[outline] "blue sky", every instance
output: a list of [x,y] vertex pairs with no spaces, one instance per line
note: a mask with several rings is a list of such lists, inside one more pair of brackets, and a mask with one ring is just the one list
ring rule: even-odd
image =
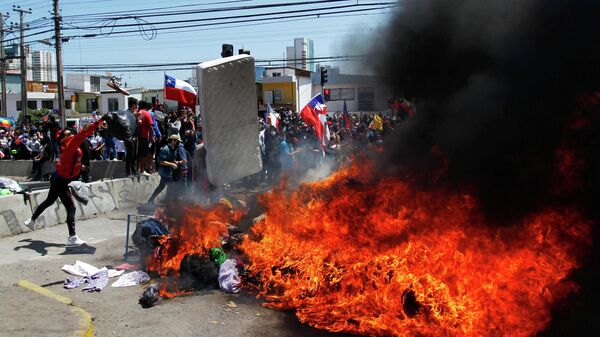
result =
[[[75,38],[63,44],[63,64],[76,66],[90,64],[192,62],[200,62],[220,57],[221,43],[232,43],[236,51],[242,47],[249,50],[256,59],[279,59],[283,57],[286,45],[292,45],[294,37],[305,37],[314,40],[315,57],[332,56],[352,54],[353,50],[347,47],[349,43],[360,46],[374,33],[375,29],[385,24],[389,18],[391,9],[366,12],[361,12],[334,17],[306,18],[275,22],[271,21],[238,25],[234,27],[217,26],[185,32],[177,31],[158,31],[155,39],[147,41],[138,33],[117,35],[101,38]],[[123,0],[61,0],[61,9],[67,25],[71,18],[81,18],[96,13],[113,13],[117,16],[124,11],[148,12],[143,9],[162,8],[188,10],[276,3],[293,3],[301,0],[282,1],[258,0],[254,1],[208,0],[204,1],[182,0],[159,1]],[[7,21],[18,21],[18,15],[11,10],[13,3],[32,10],[32,14],[26,17],[27,22],[43,17],[49,17],[52,6],[52,0],[23,0],[12,2],[8,0],[0,0],[0,8],[1,12],[11,11],[11,19]],[[149,88],[160,88],[163,82],[163,70],[151,72],[127,72],[123,77],[129,87],[142,86]],[[150,22],[185,19],[195,19],[218,15],[252,14],[267,11],[292,10],[307,7],[288,7],[237,12],[201,14],[145,18]],[[169,74],[184,79],[191,76],[191,70],[168,71]],[[63,36],[79,35],[99,31],[64,30]],[[323,7],[353,4],[358,2],[354,0],[337,3],[318,5]],[[351,72],[348,62],[339,62],[342,71]],[[33,40],[52,37],[52,32],[30,38]],[[39,43],[34,43],[32,48],[53,50]],[[118,20],[119,24],[135,23],[134,19]],[[366,4],[379,1],[357,1]],[[124,71],[114,70],[114,74],[119,75]]]

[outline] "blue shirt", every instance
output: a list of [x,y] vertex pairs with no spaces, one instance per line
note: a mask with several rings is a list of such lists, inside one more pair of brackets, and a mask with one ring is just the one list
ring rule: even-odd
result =
[[183,163],[179,164],[179,169],[183,172],[187,171],[188,170],[187,159],[187,153],[183,144],[179,143],[179,145],[177,149],[176,160],[179,161],[183,161]]
[[159,127],[153,111],[150,112],[152,118],[153,124],[153,134],[156,139],[160,138],[161,136],[160,128]]
[[159,166],[158,171],[160,176],[164,178],[172,178],[173,174],[173,168],[169,166],[160,165],[160,163],[164,161],[171,162],[175,162],[176,153],[175,149],[171,149],[168,145],[164,145],[160,150],[158,156]]

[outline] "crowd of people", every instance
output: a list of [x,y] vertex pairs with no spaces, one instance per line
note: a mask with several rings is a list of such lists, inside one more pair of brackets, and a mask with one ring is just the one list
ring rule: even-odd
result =
[[[324,160],[340,164],[354,151],[370,147],[377,151],[382,145],[384,135],[392,130],[396,124],[407,118],[406,114],[400,114],[401,110],[384,113],[367,114],[359,113],[348,114],[338,111],[328,116],[326,122],[325,145],[317,139],[312,129],[302,120],[300,113],[280,107],[274,114],[275,121],[266,116],[257,118],[260,128],[259,138],[264,167],[263,177],[269,182],[278,179],[282,171],[301,171],[317,165]],[[191,162],[198,146],[202,141],[202,130],[200,116],[187,107],[183,107],[178,111],[171,111],[167,113],[164,105],[151,103],[130,98],[128,110],[124,111],[135,125],[126,139],[119,139],[110,133],[106,123],[101,124],[95,132],[85,139],[82,145],[83,157],[82,180],[88,180],[90,160],[125,160],[125,172],[126,176],[147,175],[156,172],[168,175],[160,160],[161,150],[173,140],[172,136],[178,136],[177,155],[175,161],[180,163],[177,169],[173,168],[177,176],[181,176],[180,172],[186,172],[185,179],[191,181],[193,171],[187,168],[187,161]],[[50,115],[37,125],[22,125],[17,128],[0,129],[0,159],[33,160],[33,168],[29,175],[35,180],[44,179],[42,165],[47,161],[56,161],[60,156],[59,139],[63,131],[54,117]],[[74,134],[79,130],[67,129]]]
[[308,126],[301,118],[301,114],[281,107],[274,115],[275,121],[268,117],[260,120],[260,131],[259,138],[263,160],[264,170],[261,175],[270,182],[279,180],[281,174],[285,173],[292,177],[299,177],[308,170],[316,168],[323,163],[329,163],[334,169],[350,157],[352,153],[363,150],[382,151],[384,136],[392,131],[396,125],[412,115],[412,109],[406,115],[397,110],[391,110],[384,113],[354,113],[350,114],[339,111],[329,115],[324,122],[324,141],[320,141],[315,134],[313,128]]

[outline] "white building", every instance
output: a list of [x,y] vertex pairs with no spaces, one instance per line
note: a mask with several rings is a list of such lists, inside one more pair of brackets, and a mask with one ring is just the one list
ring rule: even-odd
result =
[[314,45],[312,40],[304,38],[294,38],[294,46],[286,46],[286,66],[294,68],[307,70],[312,71],[316,71],[316,65],[311,61],[314,57]]
[[335,72],[333,74],[328,71],[328,81],[323,88],[320,85],[320,72],[312,73],[312,92],[314,96],[322,90],[327,90],[329,94],[324,96],[328,114],[332,114],[338,111],[342,111],[345,100],[349,112],[363,112],[367,113],[374,112],[381,112],[389,109],[389,101],[393,96],[393,92],[392,88],[386,85],[378,78],[373,76],[340,74]]
[[28,71],[28,80],[38,81],[45,82],[57,82],[57,70],[55,60],[55,54],[51,52],[45,51],[32,51],[28,56],[28,67],[31,63],[30,71]]
[[[55,54],[53,52],[38,50],[31,50],[29,47],[25,47],[27,67],[27,81],[52,82],[57,82],[57,71]],[[7,60],[7,70],[11,70],[20,72],[20,66],[21,62],[20,58],[16,58]],[[20,56],[20,49],[13,46],[11,46],[7,55]]]

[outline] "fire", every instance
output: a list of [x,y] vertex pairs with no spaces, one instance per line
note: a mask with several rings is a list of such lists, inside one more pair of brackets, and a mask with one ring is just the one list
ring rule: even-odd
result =
[[250,262],[247,266],[259,296],[264,297],[269,308],[294,309],[300,321],[321,329],[378,336],[531,336],[545,327],[551,319],[551,307],[570,293],[577,291],[577,285],[567,280],[568,273],[576,267],[579,250],[589,244],[590,225],[574,207],[547,208],[528,216],[507,227],[487,226],[475,199],[464,191],[419,188],[407,181],[378,175],[374,167],[361,162],[341,170],[324,181],[302,185],[297,191],[289,191],[283,186],[262,197],[266,210],[266,218],[255,225],[241,247]]
[[[241,216],[241,212],[234,212],[222,204],[217,204],[211,208],[207,209],[191,206],[181,206],[182,210],[167,209],[165,214],[159,214],[159,218],[169,225],[170,236],[159,238],[160,250],[147,260],[148,271],[157,273],[162,279],[160,286],[160,295],[166,298],[170,298],[190,293],[184,289],[180,289],[177,278],[180,274],[180,267],[183,259],[194,254],[207,255],[209,249],[213,247],[220,247],[222,238],[228,235],[227,224],[236,223]],[[171,214],[177,212],[182,214]]]

